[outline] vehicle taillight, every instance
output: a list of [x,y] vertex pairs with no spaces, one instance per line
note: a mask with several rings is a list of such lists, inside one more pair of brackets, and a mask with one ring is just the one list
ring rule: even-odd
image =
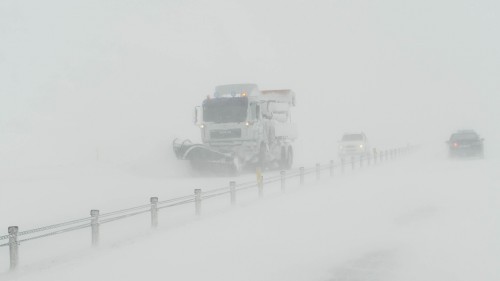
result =
[[453,142],[453,147],[455,147],[455,148],[459,146],[459,144],[455,142],[454,144]]

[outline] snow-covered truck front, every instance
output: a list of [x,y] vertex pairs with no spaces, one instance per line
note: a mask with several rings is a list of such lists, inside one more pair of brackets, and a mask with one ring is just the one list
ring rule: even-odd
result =
[[186,140],[182,141],[177,139],[174,142],[174,151],[179,159],[189,160],[195,168],[210,168],[216,166],[223,166],[238,172],[244,167],[259,166],[263,168],[279,167],[285,169],[291,168],[293,161],[293,141],[297,136],[296,126],[291,122],[291,109],[295,104],[295,93],[290,90],[272,90],[262,91],[254,84],[233,84],[217,86],[213,95],[206,98],[195,110],[195,123],[200,129],[202,144],[194,144]]

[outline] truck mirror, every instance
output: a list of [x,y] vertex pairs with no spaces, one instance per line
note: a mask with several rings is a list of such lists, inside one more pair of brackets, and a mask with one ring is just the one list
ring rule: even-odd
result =
[[256,120],[260,120],[260,107],[258,104],[256,107]]
[[202,123],[202,111],[200,106],[196,106],[194,109],[194,124],[197,125],[201,125]]
[[256,121],[254,120],[259,120],[259,113],[260,115],[259,105],[252,103],[250,106],[250,120]]

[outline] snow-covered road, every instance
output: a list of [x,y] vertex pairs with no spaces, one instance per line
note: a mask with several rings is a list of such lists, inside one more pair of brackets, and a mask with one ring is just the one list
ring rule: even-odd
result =
[[[451,161],[438,154],[423,150],[408,157],[330,179],[323,178],[319,183],[310,182],[306,187],[291,186],[285,195],[269,192],[264,200],[240,203],[236,209],[224,208],[212,213],[208,206],[202,219],[188,219],[172,224],[173,214],[162,213],[158,231],[150,231],[145,223],[130,220],[124,224],[142,229],[132,236],[123,235],[103,240],[99,249],[88,249],[88,232],[48,239],[46,243],[35,241],[21,246],[21,268],[17,273],[0,275],[4,280],[136,280],[153,279],[190,280],[326,280],[330,281],[375,280],[499,280],[500,248],[500,190],[498,186],[500,165],[498,159]],[[101,190],[100,195],[107,200],[116,196],[116,191]],[[4,248],[0,253],[3,261],[7,253]],[[125,189],[119,196],[126,196],[129,189]],[[28,255],[39,255],[37,259],[30,259]],[[217,183],[228,179],[211,179]],[[109,228],[103,235],[111,234]],[[200,179],[205,185],[208,179]],[[112,231],[120,233],[118,228]]]

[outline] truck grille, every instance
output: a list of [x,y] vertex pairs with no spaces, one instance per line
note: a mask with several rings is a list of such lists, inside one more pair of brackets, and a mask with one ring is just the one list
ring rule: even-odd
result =
[[344,151],[348,151],[351,152],[360,150],[359,146],[344,146],[343,149]]
[[212,130],[210,133],[210,138],[213,139],[218,139],[237,138],[241,138],[241,129],[227,129],[225,130]]

